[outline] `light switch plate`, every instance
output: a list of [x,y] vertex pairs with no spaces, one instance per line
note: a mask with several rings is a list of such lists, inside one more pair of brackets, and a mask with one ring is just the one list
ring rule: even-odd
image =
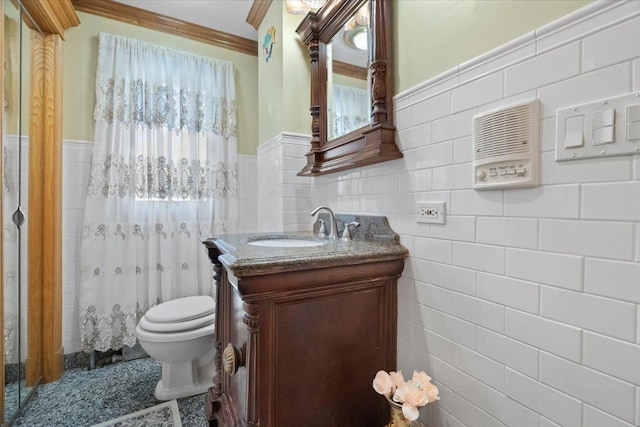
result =
[[[556,161],[578,160],[588,158],[598,158],[640,153],[640,139],[632,139],[636,134],[635,126],[627,126],[634,123],[640,113],[636,106],[640,105],[640,91],[628,94],[578,105],[570,106],[557,110],[556,117]],[[582,130],[583,144],[580,144],[580,120],[584,121]]]

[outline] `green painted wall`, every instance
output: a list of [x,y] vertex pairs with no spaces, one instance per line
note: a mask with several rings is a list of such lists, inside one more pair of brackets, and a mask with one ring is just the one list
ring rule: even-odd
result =
[[[80,12],[81,26],[66,30],[64,48],[64,121],[63,136],[67,139],[91,140],[93,136],[94,79],[97,57],[97,34],[104,31],[140,39],[174,48],[232,61],[237,67],[236,85],[239,104],[239,131],[238,144],[240,154],[255,154],[256,147],[283,132],[310,133],[310,68],[307,50],[300,42],[295,30],[303,16],[286,13],[284,1],[275,0],[258,30],[259,57],[246,55],[201,43]],[[392,0],[393,29],[394,94],[404,91],[456,66],[588,4],[591,0]],[[273,25],[276,29],[276,41],[270,60],[266,62],[262,45],[267,29]]]
[[255,154],[258,140],[258,74],[257,57],[220,48],[206,44],[85,13],[77,12],[82,25],[69,29],[65,32],[64,57],[63,139],[93,140],[93,111],[95,99],[95,74],[97,63],[98,33],[102,31],[142,40],[176,49],[187,51],[220,59],[232,61],[236,67],[236,94],[239,106],[238,117],[238,150],[240,154]]
[[[259,61],[259,145],[284,132],[310,134],[311,120],[309,111],[310,101],[310,63],[307,49],[300,41],[295,31],[304,16],[286,13],[285,1],[273,1],[259,28],[258,35],[258,41],[260,50]],[[271,26],[276,27],[276,41],[268,62],[262,47],[265,35]]]
[[456,66],[588,4],[591,0],[393,0],[393,29],[394,93],[402,92]]

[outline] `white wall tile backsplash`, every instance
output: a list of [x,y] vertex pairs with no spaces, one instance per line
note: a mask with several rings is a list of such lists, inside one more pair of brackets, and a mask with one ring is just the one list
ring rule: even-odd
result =
[[[341,206],[345,197],[359,195],[348,182],[366,177],[372,184],[350,208],[360,207],[357,213],[388,216],[391,226],[412,246],[403,276],[402,310],[410,310],[414,315],[404,318],[398,346],[398,368],[406,372],[427,367],[441,391],[441,400],[420,415],[431,427],[493,425],[551,427],[640,426],[640,246],[640,155],[557,163],[554,158],[556,109],[640,90],[640,51],[636,42],[640,34],[640,1],[605,2],[597,1],[579,11],[477,59],[456,68],[395,97],[398,137],[404,159],[313,179],[313,205]],[[471,116],[534,95],[541,101],[540,187],[527,189],[473,191],[471,179]],[[415,202],[446,200],[448,216],[444,225],[415,224]]]

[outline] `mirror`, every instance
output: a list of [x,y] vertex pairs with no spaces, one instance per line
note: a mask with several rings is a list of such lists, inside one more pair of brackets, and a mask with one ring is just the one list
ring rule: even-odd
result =
[[[311,65],[311,148],[307,155],[307,163],[298,176],[315,176],[400,158],[402,154],[395,144],[395,130],[392,107],[391,33],[390,0],[330,0],[318,12],[309,12],[296,30],[309,50]],[[353,54],[356,49],[348,48],[352,53],[343,55],[340,44],[360,43],[365,29],[367,33],[367,55],[359,59]],[[355,99],[362,93],[354,89],[364,90],[364,96],[369,99],[363,108]],[[351,105],[342,102],[345,94],[351,98]],[[368,19],[359,21],[363,11],[368,11]]]
[[371,106],[367,75],[369,63],[369,49],[371,40],[369,3],[367,2],[358,10],[333,38],[327,48],[328,81],[327,88],[328,138],[333,139],[346,134],[352,131],[369,125]]

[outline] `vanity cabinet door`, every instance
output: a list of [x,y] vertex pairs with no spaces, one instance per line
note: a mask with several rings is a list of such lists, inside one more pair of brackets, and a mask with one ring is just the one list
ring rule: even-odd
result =
[[269,398],[270,426],[383,426],[388,411],[383,400],[372,388],[372,380],[379,369],[395,369],[396,334],[395,281],[387,278],[362,282],[340,284],[300,294],[274,297],[269,303],[268,318],[261,329],[261,340],[267,330],[270,338],[261,348],[261,371],[268,372],[270,378],[261,389],[261,395]]

